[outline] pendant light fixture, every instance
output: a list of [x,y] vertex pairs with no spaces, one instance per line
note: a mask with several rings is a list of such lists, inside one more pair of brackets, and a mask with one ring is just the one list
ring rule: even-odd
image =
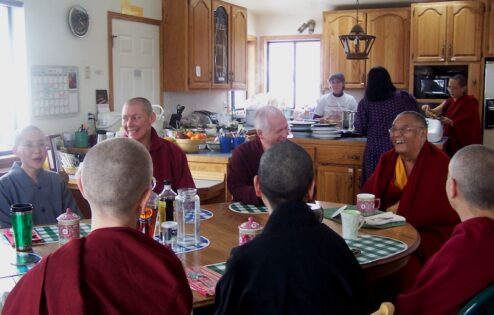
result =
[[359,23],[358,17],[359,7],[359,0],[356,0],[357,5],[356,10],[356,18],[357,24],[352,27],[350,34],[346,35],[340,35],[339,38],[342,44],[347,59],[355,60],[364,59],[368,59],[368,55],[376,38],[376,37],[371,35],[367,35],[362,27]]

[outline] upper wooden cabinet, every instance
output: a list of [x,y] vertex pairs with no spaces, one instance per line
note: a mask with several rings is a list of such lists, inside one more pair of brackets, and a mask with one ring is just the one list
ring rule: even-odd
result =
[[411,38],[412,60],[415,62],[451,62],[480,61],[481,56],[482,23],[484,8],[483,3],[478,1],[460,1],[456,2],[427,3],[412,4],[412,34]]
[[486,30],[486,37],[485,35],[486,40],[484,41],[485,45],[485,55],[488,56],[494,56],[494,0],[490,0],[488,3],[488,6],[485,19],[486,23],[485,32]]
[[327,79],[331,73],[338,72],[344,73],[346,81],[346,88],[363,88],[365,84],[367,71],[374,66],[381,65],[388,70],[395,85],[399,88],[408,88],[409,40],[410,8],[396,8],[394,9],[372,9],[359,11],[359,22],[368,34],[377,36],[368,60],[347,60],[338,36],[348,34],[352,27],[356,24],[355,11],[336,11],[324,13],[323,44],[323,67],[322,90],[327,89],[328,85]]
[[247,25],[247,9],[224,2],[213,0],[162,0],[163,12],[162,27],[163,59],[163,91],[187,91],[193,89],[209,89],[213,88],[224,89],[239,89],[246,88]]

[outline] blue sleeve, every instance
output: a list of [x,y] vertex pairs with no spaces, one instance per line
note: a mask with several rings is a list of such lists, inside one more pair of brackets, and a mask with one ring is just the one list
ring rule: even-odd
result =
[[354,125],[355,129],[355,131],[361,135],[365,136],[367,135],[368,121],[367,112],[366,114],[367,108],[367,104],[364,99],[360,101],[358,105],[357,112]]
[[11,226],[10,212],[10,208],[11,202],[9,197],[8,190],[5,186],[5,181],[0,181],[0,228],[7,228]]

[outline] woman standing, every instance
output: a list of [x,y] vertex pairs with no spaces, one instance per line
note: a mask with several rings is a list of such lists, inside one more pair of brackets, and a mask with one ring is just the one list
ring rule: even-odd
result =
[[459,149],[471,144],[482,144],[482,139],[478,100],[474,97],[466,94],[467,84],[466,78],[459,74],[452,77],[448,83],[448,90],[451,97],[434,109],[430,109],[429,105],[423,105],[422,107],[427,117],[440,117],[444,127],[444,136],[449,137],[444,149],[451,158]]
[[365,149],[362,174],[360,184],[362,186],[372,174],[377,164],[382,153],[389,150],[393,147],[389,137],[388,130],[391,126],[393,121],[398,114],[404,111],[419,111],[419,108],[414,98],[404,91],[397,91],[391,80],[389,73],[384,67],[376,66],[369,71],[367,79],[367,84],[364,97],[359,103],[355,123],[356,132],[367,137],[367,141]]

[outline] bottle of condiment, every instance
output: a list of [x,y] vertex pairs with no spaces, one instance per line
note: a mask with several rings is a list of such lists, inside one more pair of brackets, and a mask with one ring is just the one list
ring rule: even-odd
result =
[[[158,207],[159,199],[157,194],[152,191],[151,190],[151,194],[147,202],[146,207],[141,213],[139,218],[138,225],[138,230],[152,238],[154,237],[155,233],[155,228],[156,220],[158,212]],[[154,185],[150,186],[154,188]]]
[[178,195],[176,198],[176,219],[178,224],[177,239],[177,243],[182,246],[200,245],[200,199],[195,188],[178,189]]
[[159,195],[159,216],[160,224],[166,221],[174,221],[175,198],[178,194],[173,191],[171,186],[172,182],[169,180],[164,180],[164,186],[163,190]]

